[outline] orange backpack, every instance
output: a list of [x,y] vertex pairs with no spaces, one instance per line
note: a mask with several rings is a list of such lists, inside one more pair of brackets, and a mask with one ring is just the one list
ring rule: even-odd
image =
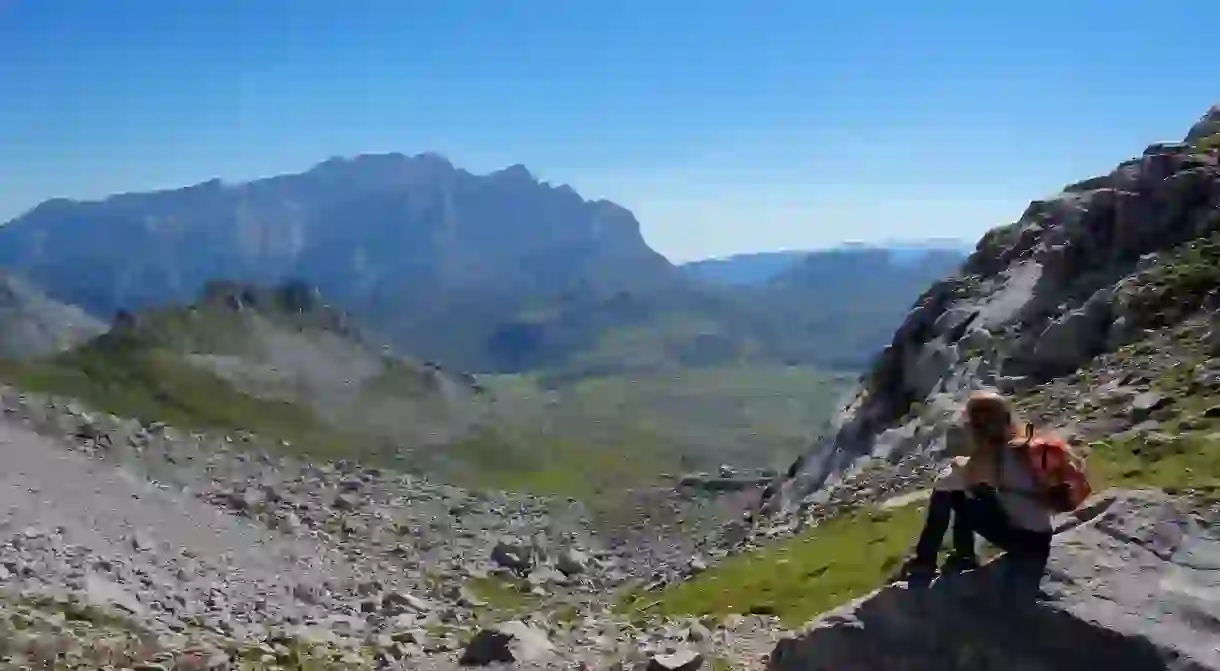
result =
[[1064,439],[1052,434],[1034,434],[1032,424],[1027,428],[1026,454],[1035,477],[1045,494],[1045,500],[1052,509],[1059,513],[1075,511],[1093,492],[1087,476],[1084,459],[1074,453]]

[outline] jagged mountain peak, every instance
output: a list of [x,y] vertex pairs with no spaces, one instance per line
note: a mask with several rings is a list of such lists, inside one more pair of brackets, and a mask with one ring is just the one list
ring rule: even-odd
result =
[[671,265],[647,245],[631,212],[606,201],[590,202],[571,189],[541,183],[522,165],[479,176],[455,167],[441,155],[388,153],[329,159],[305,172],[231,184],[214,180],[186,188],[120,195],[98,202],[52,201],[0,228],[0,260],[41,284],[55,299],[83,306],[98,315],[191,301],[206,282],[219,278],[265,286],[301,276],[413,352],[465,368],[488,365],[482,339],[526,302],[537,302],[582,283],[611,288],[662,282],[674,272]]

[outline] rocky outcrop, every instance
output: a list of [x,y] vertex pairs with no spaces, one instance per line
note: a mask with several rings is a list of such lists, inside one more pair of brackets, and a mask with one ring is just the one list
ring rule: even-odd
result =
[[1124,493],[1093,508],[1101,514],[1059,534],[1043,584],[1044,597],[1035,602],[1006,601],[997,587],[1003,558],[977,571],[945,578],[919,589],[900,582],[824,615],[803,632],[779,642],[769,664],[774,671],[871,671],[876,669],[935,670],[1050,671],[1101,668],[1128,671],[1220,669],[1220,538],[1200,519],[1180,509],[1172,500],[1148,493]]
[[1215,105],[1191,128],[1186,137],[1187,142],[1196,142],[1220,133],[1220,105]]
[[[790,491],[797,500],[850,472],[880,450],[893,458],[915,453],[934,456],[943,447],[944,413],[929,421],[924,409],[962,399],[972,389],[987,386],[1019,391],[1072,372],[1094,357],[1131,341],[1148,328],[1165,326],[1201,304],[1215,285],[1209,275],[1183,278],[1156,274],[1158,256],[1192,241],[1208,241],[1220,228],[1220,151],[1195,144],[1195,138],[1209,135],[1218,118],[1214,108],[1192,131],[1186,142],[1154,144],[1110,173],[1078,183],[1052,198],[1032,202],[1017,222],[986,233],[957,276],[935,283],[917,302],[861,384],[860,390],[838,419],[834,437],[807,458]],[[1177,282],[1184,294],[1165,299],[1164,285]],[[901,428],[901,436],[887,433]]]

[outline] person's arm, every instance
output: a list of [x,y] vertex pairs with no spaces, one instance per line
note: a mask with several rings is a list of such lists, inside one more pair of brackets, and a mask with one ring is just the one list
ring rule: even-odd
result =
[[974,446],[968,430],[960,421],[952,423],[946,432],[945,443],[945,456],[952,457],[970,457],[974,451]]

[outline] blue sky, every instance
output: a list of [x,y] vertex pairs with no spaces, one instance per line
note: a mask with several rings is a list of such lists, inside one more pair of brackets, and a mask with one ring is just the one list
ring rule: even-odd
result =
[[233,181],[302,170],[330,156],[360,153],[437,151],[476,173],[522,162],[539,176],[633,208],[651,245],[677,260],[757,250],[827,246],[848,239],[976,237],[989,227],[1016,219],[1027,202],[1068,182],[1107,170],[1151,141],[1178,138],[1220,95],[1214,29],[1220,22],[1220,3],[1134,1],[917,2],[485,0],[0,0],[0,222],[51,196],[93,198],[115,192],[179,186],[218,177]]

